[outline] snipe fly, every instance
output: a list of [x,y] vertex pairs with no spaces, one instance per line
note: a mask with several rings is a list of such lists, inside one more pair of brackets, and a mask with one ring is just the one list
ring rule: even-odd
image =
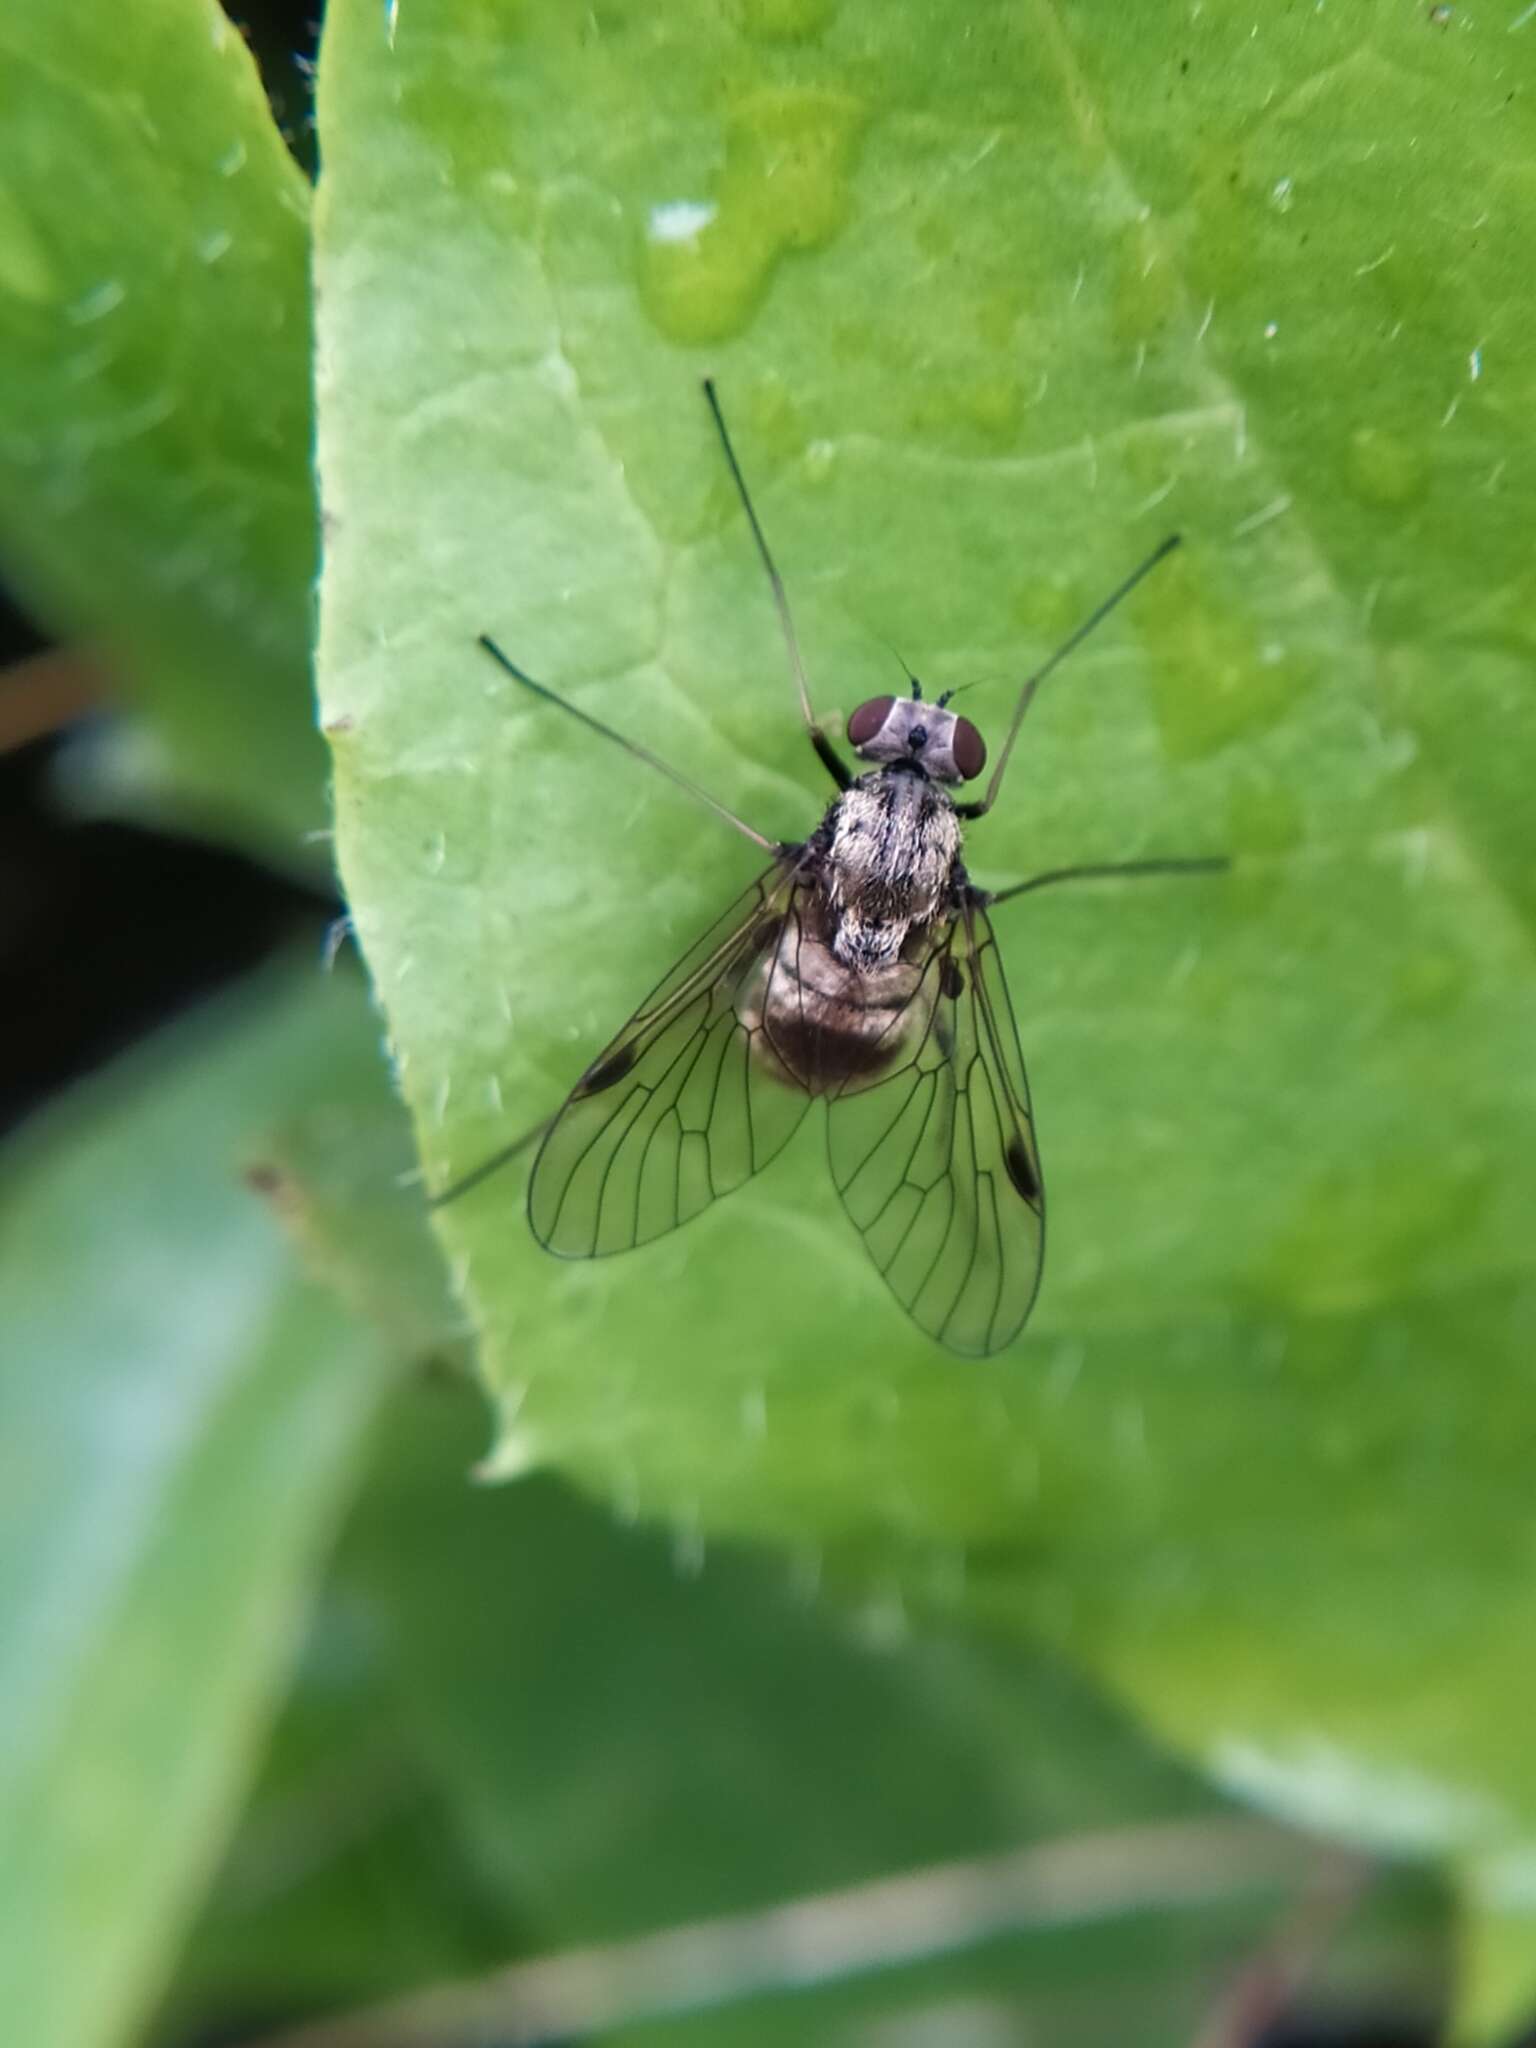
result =
[[855,775],[817,721],[783,583],[753,505],[711,381],[703,391],[772,592],[808,738],[838,790],[819,826],[801,843],[765,837],[657,756],[531,678],[487,635],[480,644],[519,683],[668,776],[770,856],[766,871],[689,950],[579,1078],[559,1111],[436,1197],[438,1204],[459,1196],[539,1138],[526,1204],[534,1236],[556,1255],[583,1259],[632,1249],[677,1228],[764,1167],[792,1136],[813,1097],[827,1102],[830,1170],[842,1201],[894,1296],[927,1334],[962,1355],[990,1355],[1016,1338],[1032,1307],[1042,1273],[1045,1203],[1025,1069],[989,910],[1026,893],[1069,880],[1211,872],[1227,865],[1221,858],[1159,859],[1055,869],[993,894],[971,883],[961,857],[961,825],[993,808],[1025,714],[1040,684],[1179,542],[1168,536],[1024,682],[983,795],[961,803],[950,792],[981,777],[988,753],[978,728],[911,678],[910,696],[881,695],[858,705],[845,725],[847,741],[869,770]]

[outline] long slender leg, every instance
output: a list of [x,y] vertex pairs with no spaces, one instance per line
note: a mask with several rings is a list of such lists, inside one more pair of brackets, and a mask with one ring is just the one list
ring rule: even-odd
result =
[[955,806],[961,818],[977,819],[993,808],[1025,714],[1040,684],[1118,605],[1148,573],[1181,543],[1178,533],[1167,536],[1107,598],[1100,603],[1023,684],[1009,729],[984,795],[980,800]]
[[1121,863],[1080,865],[1046,871],[999,892],[986,892],[986,905],[994,907],[1026,893],[1064,882],[1083,880],[1122,879],[1177,875],[1213,874],[1229,871],[1231,860],[1224,856],[1184,858],[1154,859]]
[[712,414],[726,459],[767,574],[798,693],[803,720],[815,750],[841,790],[849,787],[853,776],[820,727],[811,702],[807,679],[783,581],[777,570],[732,445],[712,379],[703,380],[703,389]]
[[429,1197],[426,1205],[430,1210],[443,1207],[476,1187],[542,1137],[556,1119],[553,1113],[500,1149],[438,1193]]
[[780,843],[761,834],[680,772],[643,745],[623,735],[534,679],[518,667],[488,635],[481,634],[478,642],[507,673],[532,692],[551,703],[654,768],[759,847],[770,852],[780,851]]

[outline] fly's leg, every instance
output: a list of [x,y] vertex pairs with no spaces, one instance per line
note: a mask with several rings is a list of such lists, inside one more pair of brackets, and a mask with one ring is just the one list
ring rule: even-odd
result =
[[1178,533],[1167,536],[1067,638],[1023,684],[1005,740],[982,799],[955,806],[962,819],[976,819],[986,814],[996,801],[1006,769],[1027,710],[1040,684],[1122,601],[1158,565],[1181,543]]
[[556,1119],[554,1114],[545,1118],[439,1192],[428,1197],[426,1206],[431,1210],[445,1206],[480,1184],[531,1146],[547,1132]]
[[762,849],[775,854],[781,850],[781,844],[761,834],[691,780],[640,743],[628,738],[527,674],[487,635],[481,634],[478,642],[504,670],[530,691],[561,709],[594,731],[611,740],[665,776],[725,822]]
[[1049,870],[999,892],[978,892],[984,905],[994,907],[1029,892],[1060,883],[1083,880],[1126,879],[1223,873],[1230,870],[1231,860],[1224,856],[1137,860],[1125,863],[1087,864]]

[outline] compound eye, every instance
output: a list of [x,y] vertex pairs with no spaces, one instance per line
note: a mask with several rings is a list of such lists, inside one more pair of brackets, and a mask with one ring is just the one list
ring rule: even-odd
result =
[[980,775],[986,763],[987,753],[985,743],[977,728],[968,720],[962,717],[956,720],[951,742],[951,755],[962,779],[969,781]]
[[864,702],[850,716],[847,726],[847,736],[850,744],[858,748],[873,739],[883,726],[894,703],[894,698],[888,695]]

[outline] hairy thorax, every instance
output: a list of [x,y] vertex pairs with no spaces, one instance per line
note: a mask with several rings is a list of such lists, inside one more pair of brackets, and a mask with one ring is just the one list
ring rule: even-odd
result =
[[925,777],[896,768],[861,778],[839,800],[827,822],[831,830],[824,871],[826,898],[835,922],[831,951],[847,966],[867,970],[895,964],[911,927],[927,925],[947,907],[960,841],[958,820],[949,798]]

